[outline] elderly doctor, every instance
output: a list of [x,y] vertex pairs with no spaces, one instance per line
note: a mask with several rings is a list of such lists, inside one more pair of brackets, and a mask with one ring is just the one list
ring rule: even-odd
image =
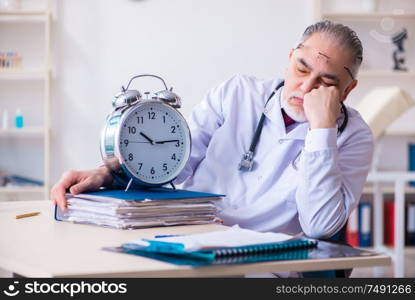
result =
[[[309,26],[303,34],[298,46],[290,51],[285,79],[260,80],[250,76],[235,76],[210,91],[199,105],[194,108],[189,120],[192,137],[192,152],[186,167],[178,177],[175,183],[184,183],[183,187],[191,190],[227,194],[226,198],[219,204],[220,214],[226,225],[238,224],[242,227],[260,231],[299,233],[318,238],[332,236],[344,226],[351,212],[358,204],[371,162],[373,143],[371,132],[357,111],[341,105],[357,84],[356,75],[362,60],[362,45],[354,31],[343,25],[324,21]],[[64,194],[68,188],[73,195],[113,183],[113,177],[104,166],[93,170],[66,172],[51,190],[51,200],[63,209],[67,206]],[[238,166],[244,153],[249,150],[253,136],[261,117],[264,113],[262,132],[254,152],[252,170],[239,170]]]

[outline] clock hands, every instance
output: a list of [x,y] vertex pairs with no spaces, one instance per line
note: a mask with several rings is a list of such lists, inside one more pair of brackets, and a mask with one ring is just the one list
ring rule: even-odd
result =
[[179,140],[175,139],[177,140],[172,140],[158,141],[154,142],[157,144],[161,144],[173,142],[179,142]]
[[[176,142],[176,143],[180,141],[177,139],[172,140],[168,140],[158,141],[154,142],[152,139],[142,132],[139,132],[139,134],[145,138],[149,143],[153,145],[156,144],[162,144]],[[133,142],[136,143],[148,143],[146,142]],[[132,142],[134,141],[129,141]]]
[[142,132],[138,133],[142,136],[147,140],[153,145],[154,145],[154,144],[153,140],[146,135]]

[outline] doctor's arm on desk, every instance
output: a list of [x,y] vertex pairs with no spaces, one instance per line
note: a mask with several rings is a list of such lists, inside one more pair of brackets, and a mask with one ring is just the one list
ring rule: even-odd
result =
[[96,169],[89,170],[75,171],[71,171],[65,172],[57,183],[52,187],[51,192],[51,199],[53,202],[53,204],[57,204],[62,210],[66,209],[67,205],[67,201],[65,195],[68,189],[71,194],[78,194],[87,191],[91,191],[98,190],[102,186],[107,186],[111,184],[114,180],[110,172],[107,167],[103,166]]

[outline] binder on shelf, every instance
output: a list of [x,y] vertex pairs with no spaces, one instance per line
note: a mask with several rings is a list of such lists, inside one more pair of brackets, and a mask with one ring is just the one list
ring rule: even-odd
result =
[[394,201],[390,201],[386,200],[384,203],[384,244],[393,247],[395,242],[395,222],[394,218],[395,214],[395,208]]
[[55,219],[58,221],[66,221],[76,223],[90,224],[122,229],[191,224],[205,224],[220,221],[218,217],[215,202],[221,199],[223,195],[166,188],[152,188],[148,189],[131,189],[126,192],[124,190],[106,189],[100,190],[96,192],[84,193],[76,195],[67,194],[68,209],[63,212],[58,206],[55,206]]
[[198,234],[149,239],[138,239],[134,241],[123,244],[119,247],[105,247],[104,250],[124,253],[142,256],[181,265],[201,266],[206,265],[225,264],[246,263],[275,260],[300,259],[306,259],[308,255],[308,249],[317,246],[317,240],[292,236],[280,233],[267,232],[263,233],[241,228],[236,225],[225,230]]
[[407,206],[407,213],[406,232],[406,245],[411,246],[415,246],[415,203],[409,203]]
[[360,246],[363,247],[367,247],[372,246],[372,231],[371,220],[372,208],[372,204],[368,202],[361,202],[358,207],[359,209],[359,236]]
[[351,213],[349,217],[346,229],[346,242],[350,245],[354,247],[358,247],[359,245],[359,237],[358,214],[358,210],[356,207]]
[[[408,152],[409,160],[408,167],[409,171],[415,172],[415,144],[409,144],[408,147]],[[412,181],[408,183],[410,184],[408,185],[415,186],[415,181]]]

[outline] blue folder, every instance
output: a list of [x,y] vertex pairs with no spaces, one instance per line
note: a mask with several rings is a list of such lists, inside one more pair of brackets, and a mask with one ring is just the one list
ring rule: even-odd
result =
[[[409,144],[408,149],[408,159],[409,157],[408,167],[409,171],[415,172],[415,144]],[[411,186],[415,186],[415,181],[408,182]]]
[[238,264],[279,260],[308,259],[308,249],[317,246],[317,240],[301,238],[302,239],[291,240],[282,242],[261,244],[233,247],[228,247],[200,250],[188,252],[184,250],[184,246],[179,243],[171,243],[151,241],[149,246],[145,248],[140,247],[136,247],[132,244],[127,243],[119,247],[106,247],[102,250],[136,255],[163,261],[179,265],[190,265],[195,267],[211,265],[234,264]]
[[[146,199],[157,200],[185,199],[200,198],[222,197],[225,196],[221,194],[217,194],[176,189],[162,187],[157,188],[137,189],[130,189],[127,191],[120,189],[107,189],[101,190],[94,192],[83,193],[80,195],[86,195],[92,197],[96,196],[131,201],[142,201]],[[83,196],[77,195],[81,198]]]
[[159,253],[130,249],[122,247],[104,247],[103,250],[140,256],[165,262],[177,265],[186,265],[194,267],[198,267],[214,265],[223,265],[238,264],[253,263],[284,260],[300,260],[309,258],[309,249],[307,248],[295,249],[287,251],[277,251],[244,255],[231,256],[219,257],[211,260],[207,259],[198,259],[193,257]]
[[[359,215],[359,239],[360,243],[359,243],[361,247],[368,247],[372,246],[372,231],[373,233],[372,226],[371,216],[372,214],[372,204],[368,202],[361,202],[358,207]],[[369,213],[368,215],[364,215],[363,211],[368,209]],[[369,231],[364,231],[365,227],[369,229]]]

